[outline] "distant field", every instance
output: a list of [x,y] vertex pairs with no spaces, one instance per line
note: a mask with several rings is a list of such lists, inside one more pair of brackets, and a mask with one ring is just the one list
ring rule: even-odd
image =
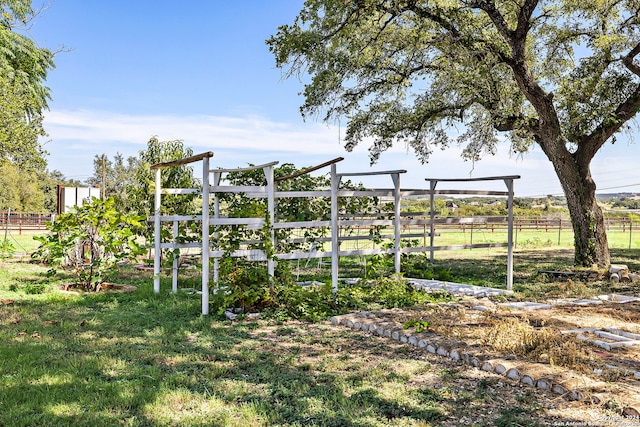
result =
[[[543,248],[547,247],[555,249],[573,248],[573,233],[570,229],[554,230],[528,230],[514,230],[513,237],[516,249],[537,248]],[[507,242],[507,232],[503,229],[490,230],[478,227],[474,229],[467,228],[463,231],[459,229],[437,229],[437,234],[434,240],[434,246],[441,246]],[[9,230],[6,237],[16,247],[17,255],[23,255],[29,254],[37,248],[38,242],[32,237],[45,234],[41,231],[24,231],[20,232]],[[612,230],[607,233],[610,248],[623,249],[640,249],[640,230],[629,232],[631,231]],[[374,242],[363,240],[357,241],[346,241],[341,244],[342,250],[355,249],[374,249]],[[429,236],[408,239],[421,246],[429,246]],[[495,249],[467,249],[460,252],[481,251],[505,251],[504,247]],[[448,258],[443,251],[437,251],[436,258]],[[325,243],[324,250],[330,250],[330,243]],[[4,239],[4,230],[0,234],[0,239]],[[385,240],[382,244],[391,242],[391,240]],[[369,233],[362,232],[363,238]]]
[[[46,232],[42,230],[32,230],[20,232],[16,230],[9,230],[6,234],[8,240],[13,244],[16,249],[16,255],[24,255],[29,254],[37,248],[39,244],[32,236],[41,235]],[[4,240],[5,232],[3,229],[0,233],[0,239]]]

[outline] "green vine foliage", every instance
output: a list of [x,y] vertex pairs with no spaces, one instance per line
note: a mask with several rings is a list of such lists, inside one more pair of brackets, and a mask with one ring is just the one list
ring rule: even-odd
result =
[[0,240],[0,259],[5,260],[12,257],[16,251],[15,247],[10,241],[5,238],[6,239]]
[[[275,218],[277,222],[315,221],[330,221],[331,209],[330,197],[286,197],[276,199]],[[296,250],[309,251],[313,244],[320,251],[322,247],[321,238],[330,236],[328,227],[302,228],[302,239],[292,240],[293,231],[284,229],[275,230],[276,244],[274,251],[284,253]],[[264,217],[268,215],[266,199],[253,198],[241,193],[226,193],[220,196],[221,203],[229,217]],[[339,216],[364,214],[376,216],[387,207],[380,207],[378,197],[341,197],[338,201]],[[313,176],[307,173],[293,178],[277,180],[277,191],[313,191],[330,189],[330,179],[327,175]],[[226,179],[231,185],[244,186],[266,186],[266,180],[263,170],[255,170],[234,172],[227,175]],[[236,236],[241,240],[255,240],[261,237],[261,230],[249,230],[245,227],[230,228],[232,233],[243,233],[243,236]],[[274,178],[290,176],[301,170],[288,162],[274,169]],[[364,185],[346,181],[340,184],[340,189],[353,190],[364,190]],[[373,227],[371,232],[379,236],[381,229]],[[345,230],[346,234],[355,233],[355,228]],[[234,240],[233,236],[227,234],[224,238]],[[216,230],[221,232],[223,228]]]
[[[220,314],[230,307],[243,309],[244,311],[283,310],[290,316],[298,318],[313,318],[337,310],[336,302],[330,287],[310,290],[301,287],[293,281],[286,262],[278,262],[274,279],[268,275],[266,262],[249,261],[225,256],[220,260],[219,285],[211,301]],[[250,197],[243,193],[224,193],[219,196],[221,214],[231,218],[265,218],[265,226],[257,229],[241,225],[212,227],[213,245],[229,254],[238,249],[262,251],[269,259],[276,253],[285,253],[297,250],[307,252],[313,247],[322,251],[322,239],[329,236],[329,227],[307,227],[294,236],[294,230],[278,229],[272,231],[266,198]],[[330,197],[291,197],[276,199],[275,220],[279,222],[322,221],[330,220],[331,204]],[[273,169],[278,191],[305,191],[326,190],[330,189],[330,179],[327,175],[315,176],[305,174],[285,179],[277,179],[290,176],[300,171],[294,165],[287,163]],[[339,214],[353,218],[364,212],[369,217],[378,218],[381,208],[376,197],[341,197],[339,201]],[[262,169],[231,172],[224,179],[232,186],[264,186],[268,183]],[[342,189],[362,190],[364,186],[347,181],[340,185]],[[275,234],[275,246],[271,245],[270,232]],[[353,227],[345,233],[354,233],[358,230]],[[371,233],[380,234],[380,229],[372,229]]]
[[281,281],[281,286],[275,289],[273,305],[268,309],[266,314],[282,319],[291,318],[314,321],[324,319],[330,316],[345,313],[356,310],[369,310],[385,308],[404,307],[423,305],[436,301],[449,301],[453,298],[448,294],[441,294],[433,295],[415,289],[404,278],[392,276],[370,280],[362,280],[355,284],[345,284],[340,287],[337,294],[333,294],[331,284],[327,283],[322,285],[302,287],[291,281]]
[[256,312],[276,308],[279,304],[280,290],[292,284],[292,277],[285,263],[279,263],[273,278],[269,276],[267,267],[265,262],[254,262],[223,257],[220,263],[220,279],[217,287],[210,300],[215,311],[219,314],[230,308],[238,308],[245,312]]
[[[91,201],[75,208],[70,212],[58,215],[54,222],[48,224],[49,235],[33,237],[41,243],[33,256],[41,261],[60,267],[71,269],[76,276],[77,284],[87,291],[94,291],[116,271],[118,263],[127,260],[131,260],[144,253],[144,248],[137,241],[137,237],[133,230],[139,229],[145,217],[123,214],[117,207],[113,198],[102,200],[93,197]],[[55,266],[50,272],[56,273]]]

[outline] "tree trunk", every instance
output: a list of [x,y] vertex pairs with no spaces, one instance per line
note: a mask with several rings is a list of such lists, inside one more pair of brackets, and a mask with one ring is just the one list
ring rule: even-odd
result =
[[596,200],[595,193],[596,187],[590,172],[590,159],[580,159],[577,155],[566,152],[566,155],[557,157],[549,156],[559,179],[565,194],[574,232],[575,255],[574,262],[576,266],[589,267],[596,265],[600,267],[607,267],[610,263],[610,257],[603,213]]

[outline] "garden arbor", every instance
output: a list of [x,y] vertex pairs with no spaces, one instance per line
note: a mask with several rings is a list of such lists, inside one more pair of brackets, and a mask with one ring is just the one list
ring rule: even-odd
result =
[[[308,260],[312,258],[331,258],[332,288],[335,294],[338,289],[339,265],[340,257],[382,254],[393,254],[395,273],[401,273],[401,254],[411,252],[430,252],[433,262],[433,251],[479,247],[508,246],[508,271],[507,288],[512,288],[512,220],[513,180],[520,177],[514,176],[483,178],[479,180],[503,180],[507,185],[507,192],[451,190],[436,190],[437,183],[444,181],[475,181],[474,179],[450,180],[429,179],[430,189],[403,190],[400,186],[400,178],[407,170],[398,170],[346,173],[338,173],[337,164],[344,159],[339,158],[299,171],[292,175],[275,177],[273,171],[278,161],[242,168],[210,168],[209,162],[214,153],[207,152],[177,161],[157,164],[150,167],[155,171],[154,258],[154,290],[157,294],[160,290],[161,254],[163,249],[178,250],[199,247],[202,259],[202,314],[209,314],[209,293],[210,259],[213,259],[213,282],[218,286],[219,260],[228,256],[266,262],[269,275],[274,276],[276,260]],[[508,242],[503,244],[477,244],[450,246],[435,246],[433,238],[435,234],[433,226],[443,219],[436,218],[433,199],[435,194],[478,194],[507,196],[509,200],[509,233]],[[330,209],[329,218],[297,221],[277,221],[276,208],[279,198],[310,198],[321,197],[330,198]],[[329,230],[330,238],[318,238],[317,242],[330,244],[330,251],[318,250],[278,252],[275,230],[319,229]],[[179,189],[161,188],[161,172],[164,168],[182,165],[202,161],[202,189]],[[365,218],[340,214],[340,198],[372,197],[383,198],[392,201],[393,211],[374,217]],[[263,216],[229,217],[220,202],[220,196],[226,193],[243,194],[251,198],[266,199],[266,212]],[[202,202],[202,215],[174,215],[161,213],[161,199],[164,194],[200,194]],[[330,166],[330,188],[302,191],[280,191],[277,186],[284,181]],[[430,195],[431,208],[427,218],[420,219],[404,218],[400,210],[402,196]],[[263,242],[242,242],[231,250],[223,248],[223,241],[228,235],[223,229],[234,226],[242,226],[249,230],[263,230]],[[388,174],[394,187],[389,189],[344,188],[341,184],[343,178],[364,177]],[[370,239],[370,233],[361,231],[374,228],[386,230],[391,229],[393,233],[382,237],[393,242],[386,247],[373,247],[365,249],[357,247],[340,247],[345,241]],[[264,175],[265,185],[223,185],[225,174],[260,170]],[[424,235],[430,235],[430,246],[412,247],[401,247],[402,239],[416,234],[402,234],[403,227],[424,227]],[[180,222],[200,222],[202,231],[199,241],[183,242],[178,231]],[[163,222],[173,223],[173,239],[164,243],[160,235]],[[178,272],[178,257],[173,258],[172,291],[177,292]],[[352,236],[340,236],[345,227],[357,230]],[[447,223],[457,219],[446,218]]]

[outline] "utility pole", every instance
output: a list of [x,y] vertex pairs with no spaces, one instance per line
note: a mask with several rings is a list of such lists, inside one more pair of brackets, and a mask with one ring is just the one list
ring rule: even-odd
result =
[[101,196],[102,200],[106,200],[106,154],[103,153],[102,158],[102,181]]

